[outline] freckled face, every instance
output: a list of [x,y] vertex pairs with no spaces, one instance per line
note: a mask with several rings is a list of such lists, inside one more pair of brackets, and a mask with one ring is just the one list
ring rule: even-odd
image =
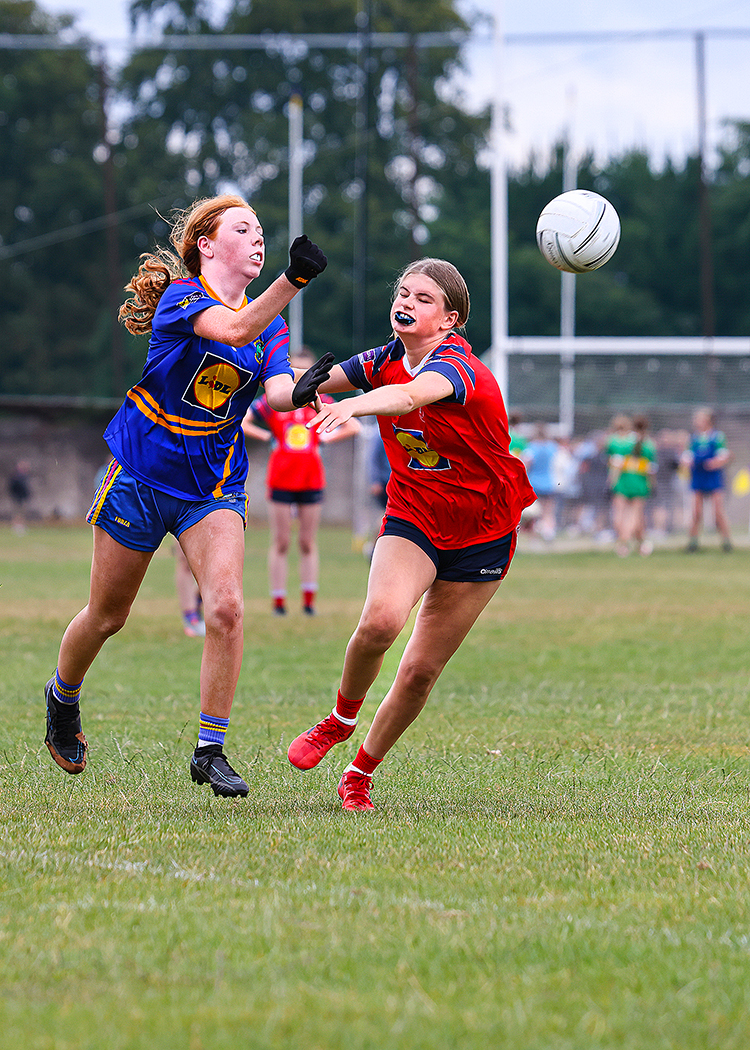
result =
[[262,227],[255,213],[249,208],[233,207],[224,211],[213,238],[200,238],[198,244],[199,249],[224,267],[230,272],[240,274],[249,281],[260,275],[265,259],[265,245]]

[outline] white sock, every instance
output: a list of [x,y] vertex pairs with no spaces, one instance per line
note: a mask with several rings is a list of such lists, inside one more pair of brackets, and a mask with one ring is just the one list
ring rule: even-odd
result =
[[344,773],[345,774],[350,771],[354,771],[359,775],[372,779],[373,774],[370,773],[366,773],[354,765],[353,761],[345,768]]
[[334,707],[332,714],[338,721],[348,726],[353,726],[357,724],[358,720],[356,717],[353,719],[346,718],[338,713]]

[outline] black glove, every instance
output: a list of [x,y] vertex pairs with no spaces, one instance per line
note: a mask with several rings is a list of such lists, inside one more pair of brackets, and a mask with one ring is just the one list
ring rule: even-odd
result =
[[327,258],[318,246],[305,235],[299,235],[293,242],[289,250],[290,258],[290,265],[285,272],[286,277],[296,288],[303,288],[314,278],[324,271],[327,265]]
[[334,353],[328,352],[306,371],[296,384],[292,393],[292,403],[296,408],[300,408],[312,401],[315,397],[319,385],[328,379],[331,368],[335,360]]

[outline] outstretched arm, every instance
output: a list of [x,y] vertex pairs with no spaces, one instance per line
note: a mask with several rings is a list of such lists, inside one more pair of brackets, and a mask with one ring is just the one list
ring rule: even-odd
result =
[[221,305],[211,306],[196,315],[193,325],[196,335],[235,347],[244,346],[262,333],[280,312],[285,308],[298,292],[326,268],[327,258],[318,246],[303,235],[295,239],[290,249],[290,266],[263,293],[240,310],[236,311]]
[[335,356],[329,352],[319,359],[306,371],[294,370],[294,379],[286,374],[271,377],[264,383],[267,401],[273,410],[285,412],[313,403],[317,409],[322,406],[317,394],[318,387],[327,379]]
[[308,428],[316,428],[320,434],[331,432],[351,418],[373,415],[396,416],[405,415],[421,407],[441,400],[451,395],[454,389],[450,381],[435,371],[424,372],[409,383],[385,386],[345,400],[322,406],[315,418],[308,424]]

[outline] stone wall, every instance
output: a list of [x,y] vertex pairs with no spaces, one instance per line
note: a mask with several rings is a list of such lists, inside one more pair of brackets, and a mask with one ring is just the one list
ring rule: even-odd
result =
[[[8,490],[8,480],[18,459],[25,459],[29,462],[31,495],[26,510],[28,520],[79,520],[84,518],[93,498],[96,477],[108,460],[108,451],[101,437],[110,415],[68,422],[41,412],[37,414],[0,414],[0,521],[11,520],[13,506]],[[369,498],[366,471],[365,439],[364,435],[356,441],[348,440],[321,447],[328,483],[322,514],[324,523],[351,527],[356,536],[371,535],[383,512]],[[735,474],[750,467],[750,420],[745,414],[723,415],[721,422],[734,456],[728,471],[727,510],[731,525],[740,534],[747,534],[750,520],[750,494],[732,494],[732,480]],[[250,518],[258,521],[266,521],[265,478],[269,447],[266,443],[250,441],[248,447],[250,466],[248,489]],[[685,413],[672,419],[666,413],[656,421],[658,426],[685,426]]]
[[[42,415],[10,415],[0,416],[0,520],[11,520],[13,504],[8,491],[8,481],[18,460],[26,460],[29,466],[31,495],[26,507],[27,520],[82,520],[90,507],[95,489],[95,480],[110,456],[101,436],[108,420],[63,422]],[[323,509],[323,519],[327,524],[350,525],[353,521],[355,474],[355,462],[359,462],[354,441],[347,440],[322,447],[328,483]],[[265,521],[265,477],[269,445],[252,441],[247,444],[250,463],[248,486],[250,517]]]

